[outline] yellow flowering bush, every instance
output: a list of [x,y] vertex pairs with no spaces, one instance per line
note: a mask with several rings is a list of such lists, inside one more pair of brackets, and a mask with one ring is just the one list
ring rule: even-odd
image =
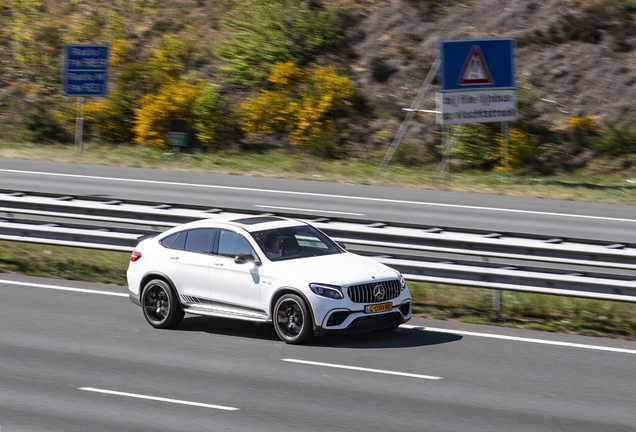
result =
[[130,128],[125,121],[122,112],[125,111],[118,103],[118,98],[109,98],[105,100],[89,102],[85,106],[84,118],[91,131],[98,134],[103,139],[119,142],[127,140],[131,138]]
[[111,68],[115,69],[126,61],[126,58],[129,53],[131,49],[131,44],[127,41],[123,39],[117,39],[111,46],[109,56],[110,54],[109,64]]
[[166,146],[166,123],[168,119],[179,120],[185,120],[188,126],[192,126],[194,103],[200,93],[200,86],[184,81],[180,81],[169,79],[159,90],[157,94],[148,94],[142,97],[139,108],[134,111],[134,124],[133,128],[134,142],[147,144],[152,147],[162,148]]
[[273,90],[264,90],[257,96],[241,104],[242,130],[248,134],[260,131],[269,133],[277,131],[288,132],[292,145],[305,145],[322,136],[335,132],[332,116],[336,110],[343,105],[350,104],[347,100],[353,96],[355,90],[347,77],[339,74],[335,67],[329,66],[324,68],[318,67],[308,70],[302,70],[292,62],[278,62],[270,73],[269,80],[272,84]]
[[149,60],[150,70],[151,68],[154,81],[162,83],[171,78],[177,78],[189,70],[198,48],[194,40],[194,34],[191,34],[186,37],[180,37],[166,36],[162,41],[160,45],[152,54]]
[[276,63],[274,68],[271,71],[268,78],[269,82],[276,88],[284,92],[290,92],[295,86],[295,85],[303,79],[305,75],[304,71],[298,67],[295,63],[289,61],[287,62],[280,62]]
[[570,130],[591,133],[601,133],[602,131],[595,123],[594,118],[588,115],[586,116],[569,118],[567,122]]
[[[512,170],[518,170],[534,163],[537,158],[539,150],[538,137],[520,130],[513,128],[509,130],[508,139],[508,152],[509,168]],[[504,153],[502,136],[498,135],[497,139],[498,145],[497,151],[493,154],[493,158],[501,161],[501,165],[494,168],[500,171],[505,169]]]

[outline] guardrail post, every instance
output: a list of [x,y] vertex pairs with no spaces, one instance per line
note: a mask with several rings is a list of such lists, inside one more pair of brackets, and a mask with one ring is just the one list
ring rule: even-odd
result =
[[501,320],[502,295],[502,291],[500,290],[494,290],[493,295],[493,309],[495,313],[495,316],[496,320]]

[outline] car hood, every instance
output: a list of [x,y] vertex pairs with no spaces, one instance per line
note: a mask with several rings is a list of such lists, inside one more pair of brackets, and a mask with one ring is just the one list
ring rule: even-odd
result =
[[272,268],[276,273],[304,280],[308,283],[321,283],[339,286],[345,286],[397,278],[396,271],[372,259],[350,253],[337,254],[281,261],[272,263]]

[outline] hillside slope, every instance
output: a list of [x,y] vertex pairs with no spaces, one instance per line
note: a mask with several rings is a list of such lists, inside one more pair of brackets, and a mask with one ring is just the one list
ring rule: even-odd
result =
[[[615,125],[633,122],[633,102],[636,98],[636,38],[632,16],[636,7],[628,1],[598,0],[471,0],[335,0],[331,2],[309,2],[318,9],[321,4],[334,4],[343,36],[342,43],[308,56],[309,64],[332,65],[343,68],[362,96],[357,111],[336,119],[338,145],[365,149],[364,154],[376,155],[388,146],[404,115],[403,109],[410,106],[436,56],[436,42],[441,39],[481,37],[514,37],[517,41],[517,73],[523,86],[533,95],[532,112],[526,114],[524,130],[544,135],[541,142],[557,142],[564,146],[566,157],[580,165],[589,161],[592,155],[588,142],[576,149],[567,128],[569,119],[592,116],[596,125],[602,127],[605,120]],[[136,61],[154,52],[167,35],[182,36],[192,50],[187,65],[201,79],[224,83],[218,68],[226,63],[217,53],[230,31],[226,21],[237,5],[221,0],[192,0],[153,2],[124,1],[111,5],[89,0],[69,2],[50,0],[42,2],[7,0],[0,2],[0,18],[3,28],[0,38],[0,122],[4,133],[1,140],[19,140],[28,137],[22,124],[30,106],[46,99],[51,101],[46,109],[54,109],[62,103],[57,93],[59,88],[59,49],[62,43],[77,42],[107,43],[121,37],[127,38],[133,50],[128,58]],[[416,151],[435,153],[439,144],[439,129],[432,115],[417,115],[406,139]],[[221,90],[234,110],[241,101],[259,93],[259,89],[225,83]],[[35,27],[22,23],[22,34],[13,27],[17,19],[17,4],[29,3],[42,16]],[[18,52],[18,40],[23,36],[33,39],[32,62],[39,57],[49,59],[28,71],[22,70],[16,56],[29,50],[24,42]],[[271,143],[285,138],[283,134],[256,138],[228,132],[223,138],[227,143],[244,147],[260,140]],[[422,107],[432,109],[435,105],[435,88],[433,84]],[[124,122],[135,122],[130,108]],[[143,5],[141,12],[134,9],[136,4]]]
[[[347,28],[346,33],[357,58],[352,61],[351,73],[356,83],[375,106],[382,107],[397,115],[400,109],[410,106],[436,56],[436,42],[441,39],[484,37],[517,37],[516,73],[528,76],[533,90],[540,98],[538,108],[541,118],[554,130],[564,129],[567,119],[587,115],[608,119],[611,123],[618,123],[631,113],[636,96],[636,52],[631,48],[636,41],[629,16],[622,15],[613,2],[597,2],[600,6],[586,10],[582,3],[565,0],[525,1],[482,0],[470,2],[456,2],[444,10],[435,10],[429,2],[393,0],[377,7],[354,26]],[[430,129],[434,127],[432,115],[424,115],[412,130],[409,139],[418,140],[431,139]],[[390,74],[383,83],[373,78],[373,71],[380,63]],[[434,109],[435,86],[431,87],[423,108]]]

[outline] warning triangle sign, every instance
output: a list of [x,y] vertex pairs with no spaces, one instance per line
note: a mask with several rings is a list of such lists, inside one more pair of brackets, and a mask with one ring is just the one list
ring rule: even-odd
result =
[[483,56],[479,45],[473,45],[469,54],[459,75],[458,85],[485,85],[494,84],[494,80],[493,80]]

